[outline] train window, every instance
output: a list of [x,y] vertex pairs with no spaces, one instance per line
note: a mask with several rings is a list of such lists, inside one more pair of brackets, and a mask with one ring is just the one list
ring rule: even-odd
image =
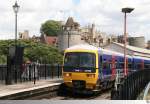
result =
[[140,62],[138,65],[137,63],[137,68],[140,69],[142,68],[142,66]]
[[119,68],[122,69],[124,68],[124,63],[119,63]]
[[111,74],[112,63],[109,63],[109,68],[108,66],[107,73],[110,74]]
[[87,71],[90,72],[94,72],[96,71],[95,67],[96,65],[95,61],[96,63],[96,58],[95,54],[91,53],[83,52],[69,52],[71,53],[66,53],[65,55],[64,62],[64,66],[63,70],[67,72],[71,72],[70,71],[72,72],[78,70],[80,70],[84,72],[84,71],[87,72]]
[[108,66],[106,62],[104,62],[103,65],[103,69],[106,69]]
[[135,63],[135,69],[139,68],[138,67],[137,63],[136,65]]
[[100,62],[104,61],[102,60],[102,56],[100,54],[100,58],[99,56],[100,60]]
[[83,67],[95,67],[95,58],[93,54],[80,54],[80,65],[78,66]]
[[132,64],[130,62],[128,65],[128,68],[132,68]]
[[119,66],[119,63],[116,62],[116,67],[118,70]]
[[67,66],[78,66],[78,56],[76,54],[68,53],[65,57],[64,61],[64,65]]
[[149,67],[148,63],[147,65],[146,63],[144,66],[145,69],[148,69]]
[[111,72],[111,70],[110,65],[111,67],[110,63],[109,63],[105,61],[104,63],[103,61],[103,72],[106,74],[110,74]]
[[141,63],[137,63],[136,65],[135,63],[135,69],[137,70],[142,68],[142,64]]
[[106,59],[103,59],[103,61],[106,61]]
[[73,52],[75,53],[71,52],[73,53],[68,53],[65,55],[64,64],[66,66],[82,67],[95,67],[95,63],[96,59],[95,61],[95,55],[91,53],[77,53]]
[[109,64],[109,68],[112,68],[112,64],[110,62]]
[[110,69],[110,64],[107,62],[103,62],[103,69]]

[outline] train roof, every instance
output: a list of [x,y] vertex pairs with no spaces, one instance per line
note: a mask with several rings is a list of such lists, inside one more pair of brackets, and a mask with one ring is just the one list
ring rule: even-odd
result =
[[66,51],[73,50],[94,50],[104,54],[112,55],[113,54],[120,56],[124,56],[122,55],[124,54],[120,53],[114,51],[108,50],[98,47],[92,46],[94,45],[85,44],[81,44],[79,45],[75,45],[71,47],[66,49]]
[[113,51],[100,48],[99,47],[100,52],[102,52],[104,54],[111,54],[109,55],[114,54],[119,56],[123,56],[123,54],[118,52]]
[[[112,55],[112,54],[123,57],[124,55],[124,54],[117,52],[105,49],[98,47],[92,46],[94,45],[84,44],[77,44],[79,45],[75,45],[70,47],[65,50],[65,51],[74,50],[93,50],[97,51],[101,54],[102,53],[103,54]],[[140,58],[141,60],[141,58],[145,60],[150,60],[150,58],[143,57],[139,56],[133,56],[127,55],[128,58]]]
[[99,47],[96,47],[92,45],[86,44],[81,44],[79,45],[75,45],[66,49],[66,51],[71,50],[94,50],[98,51],[102,53],[109,54],[111,55],[112,53],[120,56],[123,56],[123,54],[118,52],[113,51],[104,49]]
[[66,51],[71,50],[84,50],[82,49],[87,50],[98,50],[98,48],[94,46],[86,44],[81,44],[79,45],[75,45],[70,47],[66,49]]

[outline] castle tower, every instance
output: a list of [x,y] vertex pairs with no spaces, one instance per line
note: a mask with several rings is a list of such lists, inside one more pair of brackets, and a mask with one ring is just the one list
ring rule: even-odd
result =
[[19,32],[19,39],[29,39],[29,32],[30,31],[26,30],[23,32]]
[[71,46],[84,43],[83,39],[82,41],[81,38],[81,32],[79,28],[80,25],[76,22],[75,23],[72,17],[69,17],[65,25],[63,26],[62,27],[62,31],[58,36],[58,47],[60,51],[66,50],[65,49],[70,47]]

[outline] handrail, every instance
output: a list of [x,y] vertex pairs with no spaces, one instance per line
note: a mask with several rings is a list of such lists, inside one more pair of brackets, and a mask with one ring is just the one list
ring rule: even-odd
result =
[[111,95],[111,99],[116,100],[135,100],[138,96],[143,90],[148,83],[149,83],[150,79],[150,69],[146,69],[144,70],[139,70],[135,72],[133,72],[129,74],[128,75],[128,76],[121,80],[121,82],[117,85],[117,89],[115,88],[112,89]]

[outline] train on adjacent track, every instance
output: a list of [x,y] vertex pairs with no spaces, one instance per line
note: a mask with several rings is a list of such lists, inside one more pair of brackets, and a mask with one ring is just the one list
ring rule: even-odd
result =
[[[99,91],[103,89],[109,88],[113,85],[116,78],[117,72],[119,72],[119,74],[123,76],[124,74],[124,54],[116,52],[111,51],[104,49],[92,46],[93,45],[76,45],[69,48],[68,48],[64,51],[63,68],[63,77],[64,83],[66,87],[81,91],[85,90],[92,91]],[[128,73],[131,73],[138,70],[150,69],[150,58],[143,57],[139,56],[131,56],[127,55],[127,65]]]

